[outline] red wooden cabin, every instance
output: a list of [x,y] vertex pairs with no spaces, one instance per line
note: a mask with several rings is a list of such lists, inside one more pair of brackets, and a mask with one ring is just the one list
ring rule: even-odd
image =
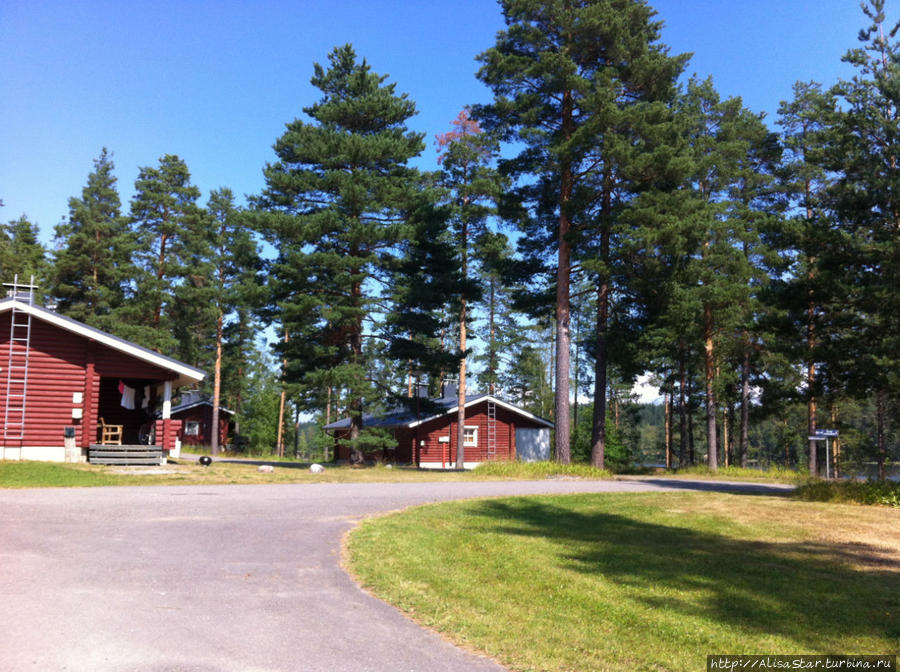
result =
[[[182,395],[180,403],[172,407],[171,414],[172,418],[182,421],[182,426],[179,434],[182,444],[208,446],[212,442],[213,404],[211,400],[202,398],[199,392],[187,392]],[[218,440],[220,446],[228,445],[231,441],[234,412],[220,405],[219,410],[219,425]]]
[[[465,407],[465,468],[473,468],[482,462],[496,460],[515,460],[532,461],[549,459],[550,431],[554,424],[492,395],[467,396]],[[404,410],[378,417],[364,417],[364,426],[379,427],[390,431],[397,443],[396,449],[383,454],[365,456],[370,459],[378,458],[399,463],[411,463],[423,468],[456,468],[458,439],[458,405],[456,396],[431,401],[432,410],[428,412]],[[348,418],[325,426],[337,439],[348,436],[350,422]],[[335,452],[336,460],[349,459],[349,448],[336,444]]]
[[[31,303],[29,299],[19,297],[0,299],[0,458],[58,461],[83,461],[90,446],[99,443],[101,422],[121,428],[121,441],[124,445],[147,443],[147,429],[152,426],[156,427],[155,443],[167,451],[175,449],[176,427],[170,416],[172,393],[177,387],[198,382],[205,376],[202,371]],[[161,421],[154,417],[161,408]]]

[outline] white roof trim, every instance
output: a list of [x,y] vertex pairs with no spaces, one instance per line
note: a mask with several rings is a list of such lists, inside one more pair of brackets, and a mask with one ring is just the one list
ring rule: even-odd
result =
[[[548,427],[554,427],[553,423],[522,409],[490,395],[484,395],[465,402],[464,408],[487,401],[492,401],[496,404],[519,415],[523,416]],[[412,428],[424,423],[458,411],[459,407],[459,403],[443,412],[409,423],[405,426]]]
[[14,298],[0,302],[0,313],[16,308],[48,323],[68,331],[93,340],[106,346],[140,360],[178,374],[173,384],[178,386],[200,381],[205,377],[205,372],[102,331],[44,308],[28,304]]

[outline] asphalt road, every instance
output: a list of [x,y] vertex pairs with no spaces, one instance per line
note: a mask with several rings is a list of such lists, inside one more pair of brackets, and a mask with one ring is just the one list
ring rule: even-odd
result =
[[482,496],[691,488],[777,492],[778,487],[651,479],[638,481],[570,481],[391,484],[327,484],[0,490],[0,670],[7,672],[68,670],[78,672],[169,671],[226,672],[448,672],[502,670],[496,663],[456,648],[405,618],[400,612],[362,592],[339,566],[341,537],[363,516],[426,502]]

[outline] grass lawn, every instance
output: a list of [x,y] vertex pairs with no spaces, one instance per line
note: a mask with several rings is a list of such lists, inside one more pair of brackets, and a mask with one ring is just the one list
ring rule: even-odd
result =
[[[36,462],[0,461],[0,488],[112,486],[110,485],[187,485],[354,482],[397,482],[464,481],[551,478],[555,477],[608,478],[611,474],[582,465],[560,465],[551,462],[537,463],[496,463],[469,472],[426,470],[403,467],[388,468],[384,466],[357,467],[326,465],[325,473],[315,474],[309,472],[306,465],[291,463],[276,464],[273,473],[259,473],[257,464],[230,462],[215,458],[210,467],[203,467],[195,462],[182,459],[160,467],[132,467]],[[259,457],[260,462],[268,460]]]
[[436,504],[366,521],[347,539],[347,563],[363,585],[425,625],[438,630],[458,644],[489,654],[513,670],[704,670],[707,654],[885,654],[900,651],[900,509],[806,502],[774,497],[681,492],[512,498]]

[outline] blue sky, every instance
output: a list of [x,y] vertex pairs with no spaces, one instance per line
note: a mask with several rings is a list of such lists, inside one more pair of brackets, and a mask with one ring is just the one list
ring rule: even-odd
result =
[[[426,0],[237,1],[165,0],[1,0],[0,5],[0,167],[0,222],[26,215],[40,226],[43,241],[50,243],[54,226],[67,214],[67,198],[79,195],[102,147],[112,150],[125,212],[139,167],[156,165],[162,154],[178,154],[186,161],[205,201],[209,190],[227,185],[238,195],[256,193],[263,187],[262,167],[273,158],[271,146],[289,122],[318,97],[309,83],[313,61],[326,62],[331,47],[349,42],[380,74],[385,74],[416,102],[420,113],[410,126],[427,134],[428,147],[419,165],[435,167],[434,134],[445,131],[463,105],[489,100],[489,92],[475,79],[475,55],[489,47],[504,24],[494,0],[459,0],[449,5]],[[687,72],[712,77],[722,95],[741,95],[749,108],[774,118],[779,101],[790,97],[793,81],[813,79],[828,84],[851,73],[839,58],[854,45],[864,18],[855,0],[651,0],[666,25],[661,36],[673,53],[694,52]]]

